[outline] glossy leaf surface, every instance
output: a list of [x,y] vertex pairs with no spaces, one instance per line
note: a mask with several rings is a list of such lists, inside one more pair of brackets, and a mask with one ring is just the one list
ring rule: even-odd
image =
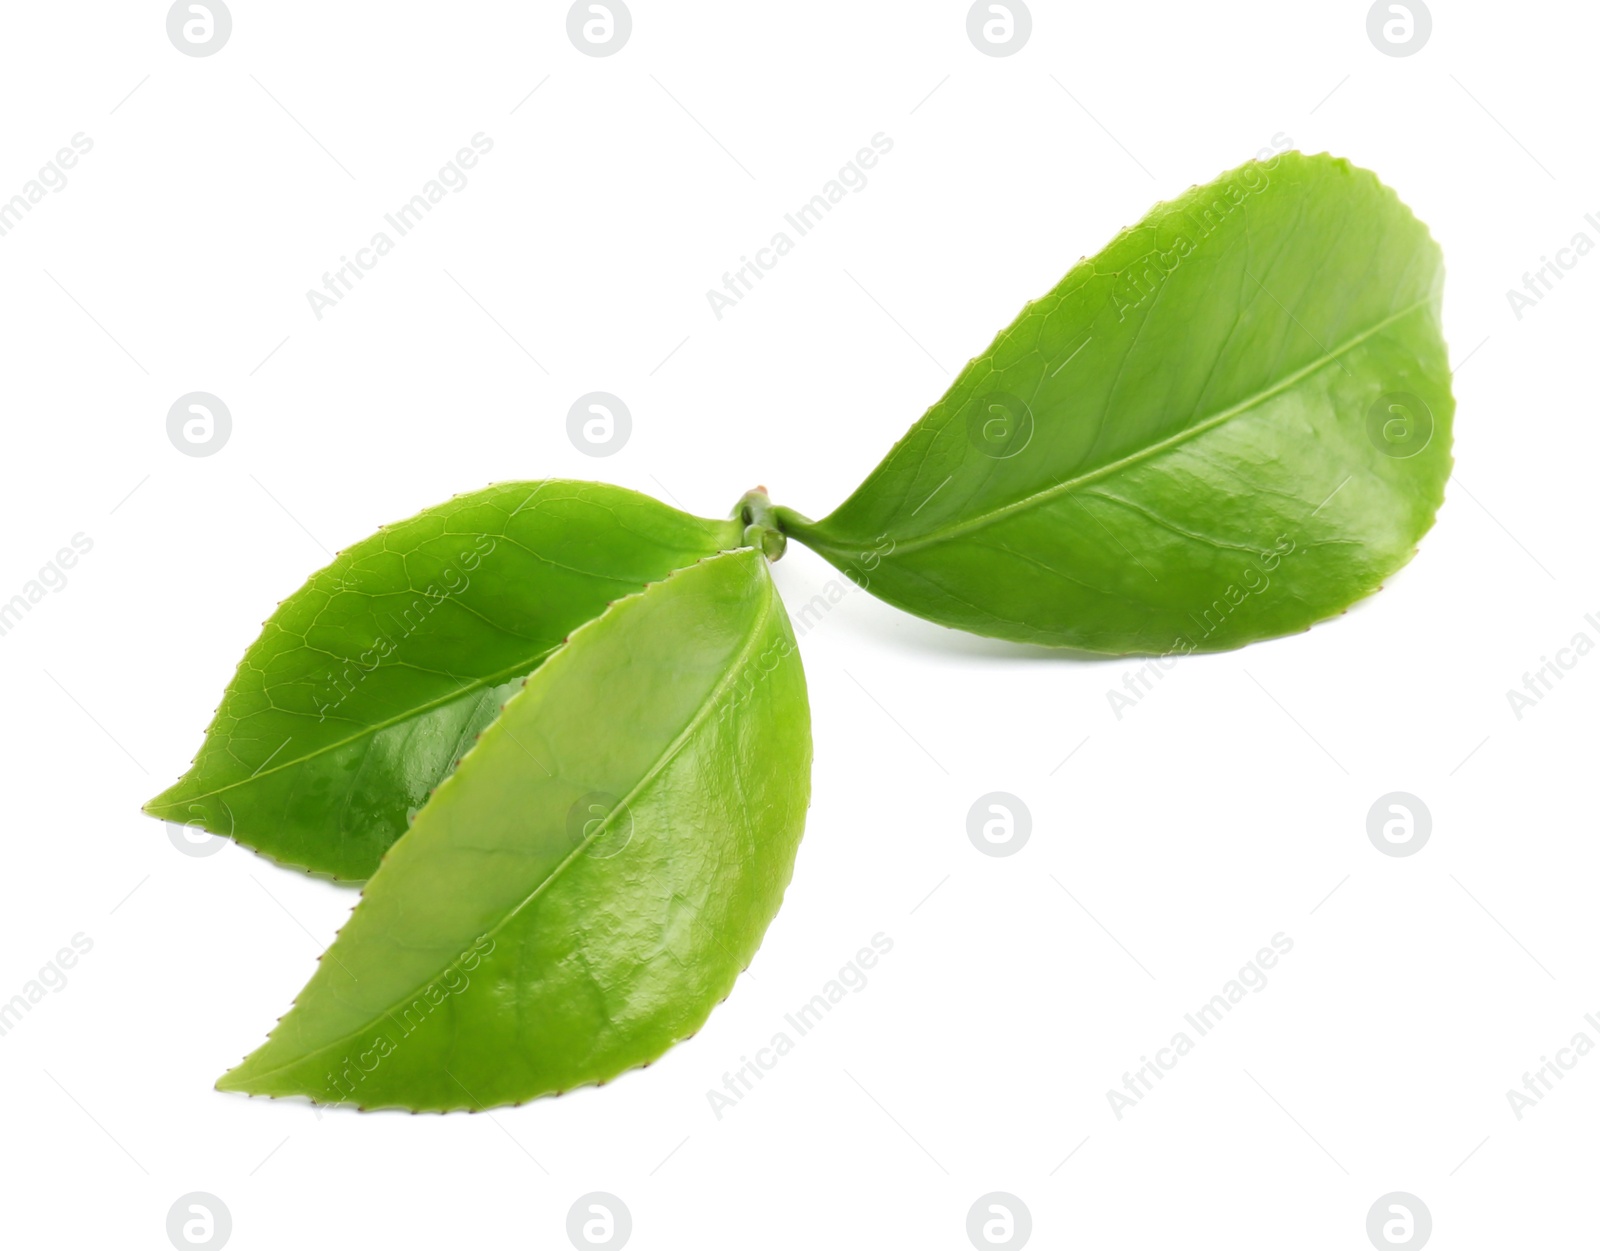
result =
[[502,484],[452,499],[350,547],[277,608],[243,658],[189,773],[145,808],[151,815],[223,834],[285,863],[342,879],[366,879],[427,797],[517,687],[579,626],[668,572],[740,543],[741,525],[693,518],[637,493],[601,484],[550,480]]
[[598,1082],[650,1061],[699,1028],[753,955],[790,879],[809,795],[811,741],[804,679],[790,626],[760,553],[747,549],[707,559],[617,604],[539,668],[443,784],[365,887],[355,912],[267,1043],[221,1080],[220,1089],[414,1110],[477,1109]]
[[1289,153],[1266,163],[1251,163],[1157,208],[1092,259],[1079,262],[1050,294],[1028,305],[836,512],[818,523],[778,509],[783,528],[890,603],[943,624],[997,637],[1113,653],[1210,651],[1304,629],[1373,591],[1409,558],[1437,512],[1451,465],[1451,374],[1440,326],[1442,256],[1425,228],[1375,176],[1332,157]]

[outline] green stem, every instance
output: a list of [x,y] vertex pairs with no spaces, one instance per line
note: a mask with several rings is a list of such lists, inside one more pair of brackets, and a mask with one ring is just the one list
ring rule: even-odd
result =
[[771,563],[780,559],[786,550],[786,537],[777,517],[777,513],[764,487],[758,487],[742,496],[732,515],[744,525],[744,543],[761,551]]
[[793,536],[805,540],[805,535],[815,529],[816,523],[803,515],[785,506],[774,506],[770,512],[778,529],[787,536]]

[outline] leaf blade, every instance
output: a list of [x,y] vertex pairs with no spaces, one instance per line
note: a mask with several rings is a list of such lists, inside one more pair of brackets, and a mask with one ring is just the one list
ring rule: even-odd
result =
[[[651,1060],[700,1025],[757,948],[791,874],[809,793],[810,720],[793,635],[760,555],[748,549],[707,559],[613,606],[532,676],[387,857],[313,978],[264,1046],[218,1082],[221,1089],[427,1110],[494,1106],[595,1082]],[[594,793],[612,796],[605,817],[575,836],[569,814]],[[528,766],[525,749],[547,756],[548,776]]]
[[703,521],[620,487],[548,480],[502,484],[455,498],[350,546],[278,607],[244,657],[189,772],[145,807],[152,816],[202,825],[280,861],[342,880],[366,879],[432,790],[520,683],[576,628],[619,599],[687,564],[740,542],[736,523]]
[[[1369,592],[1405,561],[1435,516],[1449,469],[1450,373],[1438,322],[1443,263],[1425,229],[1376,178],[1339,160],[1290,153],[1264,166],[1254,162],[1161,206],[1023,311],[836,512],[819,523],[782,511],[784,528],[888,601],[947,625],[1007,638],[1108,652],[1212,650],[1306,628]],[[1369,410],[1389,392],[1423,400],[1433,437],[1413,453],[1396,457],[1370,437]]]

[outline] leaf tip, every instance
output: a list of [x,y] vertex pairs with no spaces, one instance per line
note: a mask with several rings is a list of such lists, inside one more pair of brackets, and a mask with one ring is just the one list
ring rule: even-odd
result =
[[181,779],[141,805],[140,812],[157,820],[167,820],[178,802],[176,794],[184,783]]
[[214,1084],[214,1089],[220,1092],[229,1093],[244,1093],[248,1095],[254,1094],[247,1084],[247,1078],[240,1076],[246,1067],[248,1058],[238,1065],[222,1074]]

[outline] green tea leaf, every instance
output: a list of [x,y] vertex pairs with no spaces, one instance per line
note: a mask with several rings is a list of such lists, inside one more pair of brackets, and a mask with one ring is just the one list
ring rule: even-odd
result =
[[516,688],[576,629],[619,599],[683,566],[741,543],[741,524],[696,519],[629,490],[598,484],[550,480],[502,484],[455,498],[349,547],[278,608],[244,656],[188,774],[145,807],[154,816],[226,835],[277,860],[341,879],[367,879],[417,809]]
[[361,903],[270,1040],[218,1083],[220,1089],[417,1110],[478,1109],[601,1082],[652,1060],[699,1028],[754,954],[790,878],[809,796],[811,740],[804,679],[790,626],[760,553],[746,549],[707,559],[613,606],[538,669],[437,791],[364,888]]
[[1008,639],[1114,653],[1211,651],[1304,629],[1371,592],[1411,557],[1438,510],[1449,471],[1453,398],[1440,320],[1442,256],[1426,229],[1374,175],[1335,158],[1289,153],[1268,163],[1250,163],[1153,211],[1025,310],[958,379],[840,509],[818,523],[778,509],[781,526],[888,602],[943,624]]

